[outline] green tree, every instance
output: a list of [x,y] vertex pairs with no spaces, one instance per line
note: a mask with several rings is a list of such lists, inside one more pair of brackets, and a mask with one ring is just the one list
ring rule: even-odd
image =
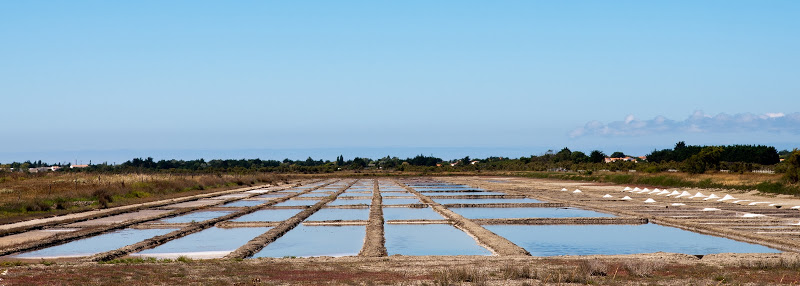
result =
[[604,160],[606,156],[604,153],[598,150],[594,150],[590,153],[589,158],[590,156],[590,162],[595,163],[599,163],[604,162]]
[[613,158],[621,158],[628,157],[622,152],[618,151],[613,153],[612,153],[610,157]]
[[572,153],[569,149],[565,147],[560,151],[553,156],[553,161],[555,162],[570,161],[572,158]]
[[787,159],[785,159],[783,163],[787,165],[787,169],[785,175],[784,173],[784,178],[789,182],[794,184],[800,182],[800,150],[794,149]]

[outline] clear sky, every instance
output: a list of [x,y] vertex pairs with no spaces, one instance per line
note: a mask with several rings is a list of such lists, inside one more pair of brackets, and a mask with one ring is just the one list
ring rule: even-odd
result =
[[330,149],[333,160],[336,148],[422,151],[461,147],[465,156],[473,150],[517,150],[525,155],[540,154],[549,149],[623,151],[637,155],[672,146],[681,139],[690,144],[770,144],[782,149],[800,146],[800,1],[256,1],[0,1],[0,162],[22,159],[60,161],[74,160],[74,152],[133,150],[146,155],[148,151],[222,150],[235,159],[237,150]]

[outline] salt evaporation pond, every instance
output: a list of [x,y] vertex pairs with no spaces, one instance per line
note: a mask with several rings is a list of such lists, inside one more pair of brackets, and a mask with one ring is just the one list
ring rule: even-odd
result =
[[475,208],[449,208],[450,210],[470,219],[487,219],[510,218],[556,218],[579,217],[613,217],[615,215],[598,212],[573,208],[481,208],[477,207]]
[[256,206],[265,203],[265,201],[251,200],[239,200],[222,205],[221,207],[245,207]]
[[268,221],[282,221],[292,217],[293,216],[302,211],[303,210],[297,209],[266,209],[264,210],[260,210],[240,217],[232,220],[232,221],[237,222]]
[[463,232],[450,225],[442,224],[408,225],[394,224],[387,224],[385,227],[385,245],[389,255],[399,254],[404,255],[491,255],[491,252],[477,244],[475,240]]
[[539,200],[526,198],[514,199],[447,199],[437,198],[431,195],[431,199],[440,204],[472,204],[495,203],[542,203],[544,202]]
[[382,200],[382,204],[385,205],[395,205],[416,204],[421,204],[420,200],[415,198],[411,199],[412,198],[406,199],[405,198],[399,199],[383,198]]
[[276,206],[310,206],[315,204],[319,202],[319,200],[301,200],[289,199],[289,200],[273,205]]
[[182,223],[199,222],[223,216],[232,213],[232,211],[198,211],[175,217],[161,220],[161,222],[166,223]]
[[495,192],[485,191],[487,192],[422,192],[424,195],[429,196],[461,196],[482,195],[506,195],[505,193]]
[[289,256],[300,257],[323,256],[353,256],[357,255],[361,248],[364,240],[365,232],[365,226],[309,226],[299,225],[280,238],[266,246],[264,249],[254,255],[253,257],[285,257]]
[[724,238],[700,234],[675,228],[653,224],[643,225],[484,225],[486,229],[506,238],[525,249],[535,256],[576,255],[607,255],[664,252],[681,253],[695,255],[702,255],[718,253],[777,253],[781,251],[759,245],[746,243]]
[[322,197],[326,197],[331,195],[331,193],[313,193],[314,192],[310,193],[304,194],[297,196],[302,198],[305,197],[317,197],[321,198]]
[[64,244],[30,252],[20,254],[12,257],[19,258],[32,258],[36,259],[41,258],[75,257],[88,256],[108,251],[114,250],[157,236],[166,234],[178,229],[124,229],[84,239],[74,241]]
[[385,221],[392,220],[404,220],[421,219],[436,220],[440,220],[444,219],[443,217],[434,211],[430,208],[417,208],[395,207],[382,208],[384,219]]
[[257,196],[257,198],[274,198],[283,197],[289,194],[281,193],[268,193],[270,194],[265,194]]
[[416,197],[416,195],[408,192],[381,192],[381,195],[384,197],[400,196],[401,197]]
[[371,199],[337,199],[327,204],[330,206],[354,205],[371,205]]
[[220,258],[235,250],[255,237],[268,231],[271,227],[224,228],[213,227],[175,240],[173,240],[152,249],[148,249],[131,255],[134,256],[139,256],[163,258],[169,258],[173,259],[181,256],[185,256],[191,258]]
[[340,197],[371,197],[374,195],[371,193],[361,193],[349,192],[345,192],[340,195]]
[[369,216],[370,208],[356,209],[349,209],[327,208],[323,208],[312,215],[305,221],[313,221],[336,220],[368,220]]

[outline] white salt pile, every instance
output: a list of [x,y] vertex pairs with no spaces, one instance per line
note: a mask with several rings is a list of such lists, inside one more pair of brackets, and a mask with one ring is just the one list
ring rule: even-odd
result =
[[628,196],[624,196],[626,197],[621,198],[621,200],[633,200]]
[[645,203],[655,203],[656,201],[651,198],[648,198],[648,199],[643,202]]
[[605,198],[611,198],[614,197],[609,194],[606,194],[602,197]]
[[626,187],[622,190],[625,191],[630,191],[633,190],[629,187]]
[[636,187],[632,190],[630,191],[633,192],[638,192],[642,190],[637,187]]
[[672,206],[683,206],[686,204],[682,203],[672,203]]
[[718,211],[721,209],[715,208],[706,208],[702,209],[702,211]]
[[800,206],[794,206],[789,209],[800,209]]
[[737,204],[741,202],[746,202],[751,201],[753,200],[735,200],[737,201],[733,201],[732,203]]
[[735,199],[733,196],[726,194],[722,199],[716,200],[721,202],[723,201]]
[[753,202],[748,204],[748,205],[752,205],[763,204],[767,204],[771,202]]
[[713,199],[720,198],[720,197],[712,193],[713,194],[711,194],[706,198],[702,200],[708,200]]
[[577,189],[572,192],[574,193],[582,193],[582,191],[578,189]]
[[664,190],[655,195],[663,195],[668,194],[671,192],[667,190]]
[[699,192],[698,192],[693,196],[689,198],[702,198],[706,197],[706,196]]
[[688,197],[692,196],[692,194],[686,191],[683,191],[683,192],[676,196],[675,196],[676,198],[683,197]]
[[674,191],[667,195],[668,196],[673,196],[678,195],[681,193],[677,191]]
[[642,190],[638,193],[650,193],[648,192],[652,191],[647,188],[646,188]]
[[567,190],[569,189],[563,188],[560,190],[564,192],[569,191]]
[[766,215],[760,214],[746,213],[741,216],[747,218],[759,217],[763,217]]

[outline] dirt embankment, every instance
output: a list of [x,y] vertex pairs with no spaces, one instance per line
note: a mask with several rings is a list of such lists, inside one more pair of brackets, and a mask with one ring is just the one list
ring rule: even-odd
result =
[[384,229],[384,221],[382,209],[382,196],[380,192],[378,180],[374,181],[372,202],[369,215],[369,220],[366,227],[365,241],[359,253],[359,256],[372,257],[376,257],[387,256],[388,254],[385,244]]
[[[234,251],[224,257],[228,259],[242,259],[252,256],[272,242],[276,240],[289,231],[298,225],[304,220],[322,208],[328,203],[336,199],[339,195],[343,193],[359,180],[354,180],[322,200],[281,223],[264,233],[254,238]],[[302,193],[307,193],[318,188],[314,188]]]
[[528,256],[531,254],[523,248],[518,246],[505,238],[498,235],[484,228],[478,224],[446,208],[412,188],[400,182],[394,181],[416,196],[423,202],[429,205],[437,212],[446,218],[453,221],[454,226],[464,231],[475,239],[480,244],[486,247],[496,255],[507,256]]

